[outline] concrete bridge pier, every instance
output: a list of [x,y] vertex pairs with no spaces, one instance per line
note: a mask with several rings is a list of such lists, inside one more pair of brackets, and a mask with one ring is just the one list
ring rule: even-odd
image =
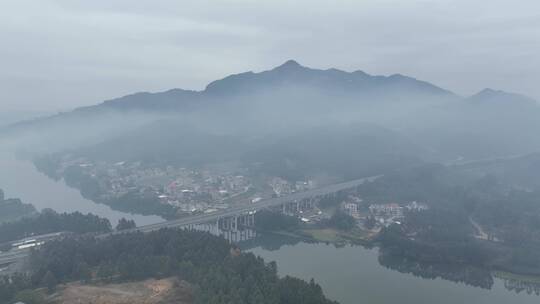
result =
[[233,231],[239,230],[238,229],[238,216],[230,216],[232,217],[227,217],[219,219],[217,223],[220,230]]

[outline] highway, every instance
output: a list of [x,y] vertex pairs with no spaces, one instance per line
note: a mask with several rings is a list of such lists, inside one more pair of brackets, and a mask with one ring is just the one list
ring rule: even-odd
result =
[[[279,206],[283,204],[326,195],[354,188],[366,182],[370,182],[382,176],[378,175],[323,187],[293,194],[281,197],[263,200],[255,203],[237,206],[211,213],[192,216],[176,220],[173,220],[160,223],[143,226],[128,230],[118,231],[97,236],[99,238],[104,238],[116,234],[120,234],[140,231],[145,233],[158,230],[165,228],[179,228],[194,225],[215,222],[219,219],[242,214],[253,211]],[[30,253],[30,249],[13,249],[15,250],[0,254],[0,265],[12,263],[27,257]],[[44,236],[37,236],[36,238],[42,240],[48,240],[64,235],[64,233],[57,233]]]
[[9,264],[17,261],[28,256],[30,252],[30,249],[25,249],[21,250],[15,249],[16,250],[8,251],[10,252],[0,254],[0,266],[3,265]]
[[355,180],[323,187],[276,198],[263,200],[255,203],[232,207],[227,209],[205,214],[198,215],[170,221],[138,227],[133,229],[119,232],[114,232],[111,234],[125,233],[138,231],[147,232],[158,230],[164,228],[176,228],[199,224],[214,222],[221,218],[229,217],[263,209],[279,206],[283,204],[326,195],[344,190],[351,189],[369,181],[370,182],[382,176],[380,175]]

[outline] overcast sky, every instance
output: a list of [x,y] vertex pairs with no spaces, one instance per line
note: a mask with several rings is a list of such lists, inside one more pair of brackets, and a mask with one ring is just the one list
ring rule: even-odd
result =
[[472,94],[486,87],[523,93],[540,100],[540,0],[356,0],[352,1],[324,0],[195,0],[191,1],[131,0],[32,0],[1,0],[0,5],[0,111],[15,110],[65,110],[140,91],[160,91],[172,88],[201,89],[209,82],[232,73],[269,69],[289,59],[294,59],[307,66],[321,68],[335,67],[349,71],[362,70],[368,73],[385,75],[399,73],[426,80],[462,95]]

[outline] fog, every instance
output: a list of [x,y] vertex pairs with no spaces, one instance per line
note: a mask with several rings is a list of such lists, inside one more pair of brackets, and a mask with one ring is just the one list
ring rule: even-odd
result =
[[[65,151],[82,151],[87,157],[92,154],[109,157],[113,154],[115,160],[142,158],[159,153],[154,150],[165,150],[167,155],[177,155],[180,160],[183,153],[193,156],[197,154],[206,155],[209,162],[244,159],[246,155],[307,132],[316,138],[321,129],[328,130],[319,140],[334,138],[346,129],[355,130],[360,126],[382,141],[390,134],[395,142],[405,143],[414,149],[404,148],[391,151],[430,161],[446,161],[459,158],[479,159],[537,152],[540,146],[534,135],[540,128],[538,117],[540,110],[536,101],[521,95],[489,90],[483,91],[471,97],[462,97],[430,83],[401,75],[373,76],[360,71],[348,72],[335,69],[320,69],[306,67],[294,61],[288,61],[276,68],[258,73],[251,72],[236,74],[212,82],[202,91],[171,90],[158,93],[139,93],[107,101],[101,104],[10,126],[2,131],[2,139],[11,143],[18,152],[30,156]],[[345,139],[339,144],[353,144]],[[226,141],[229,150],[222,148]],[[228,157],[215,157],[221,153]],[[198,155],[198,161],[206,161]]]
[[325,68],[335,67],[348,71],[361,70],[378,75],[404,74],[431,81],[462,95],[470,95],[487,87],[519,92],[538,98],[537,72],[540,68],[538,1],[531,0],[512,2],[500,0],[490,2],[458,0],[414,1],[391,0],[379,1],[304,1],[252,1],[248,0],[179,2],[166,0],[136,3],[129,1],[71,1],[47,0],[41,1],[9,0],[3,1],[0,13],[0,34],[3,40],[0,55],[2,89],[0,93],[0,112],[15,110],[30,110],[63,111],[140,91],[158,92],[173,88],[202,90],[208,82],[241,71],[264,71],[292,57],[309,66]]

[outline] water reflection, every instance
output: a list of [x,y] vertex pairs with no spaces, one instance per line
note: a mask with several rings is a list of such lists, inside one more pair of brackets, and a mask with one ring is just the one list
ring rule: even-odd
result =
[[495,278],[496,277],[503,280],[505,288],[514,292],[519,293],[524,292],[530,295],[540,296],[540,278],[531,278],[529,279],[525,278],[521,279],[504,277],[506,276],[503,274],[495,274]]
[[19,160],[9,151],[0,148],[0,188],[4,190],[7,196],[19,198],[26,203],[31,203],[39,210],[49,208],[59,212],[73,212],[78,211],[84,213],[92,213],[101,217],[108,218],[114,226],[120,218],[133,219],[138,225],[142,225],[158,223],[165,220],[158,216],[146,216],[117,211],[105,205],[94,203],[93,201],[83,198],[78,190],[69,187],[62,181],[55,181],[38,172],[31,162]]
[[441,278],[449,281],[486,289],[491,289],[494,283],[494,280],[490,271],[482,268],[464,265],[452,264],[432,264],[421,262],[398,256],[383,253],[378,256],[379,263],[383,266],[396,271],[409,274],[426,279],[434,279]]
[[[383,254],[377,249],[370,249],[358,246],[347,246],[340,248],[327,244],[304,242],[301,238],[272,234],[264,234],[240,244],[242,249],[253,252],[269,261],[277,261],[281,275],[294,275],[308,280],[314,277],[333,298],[344,304],[351,303],[390,303],[394,302],[407,303],[487,303],[491,304],[514,303],[539,303],[540,280],[536,281],[532,280],[527,281],[514,277],[505,277],[493,274],[487,269],[463,265],[437,264],[423,263],[393,255]],[[422,291],[411,295],[410,290]]]

